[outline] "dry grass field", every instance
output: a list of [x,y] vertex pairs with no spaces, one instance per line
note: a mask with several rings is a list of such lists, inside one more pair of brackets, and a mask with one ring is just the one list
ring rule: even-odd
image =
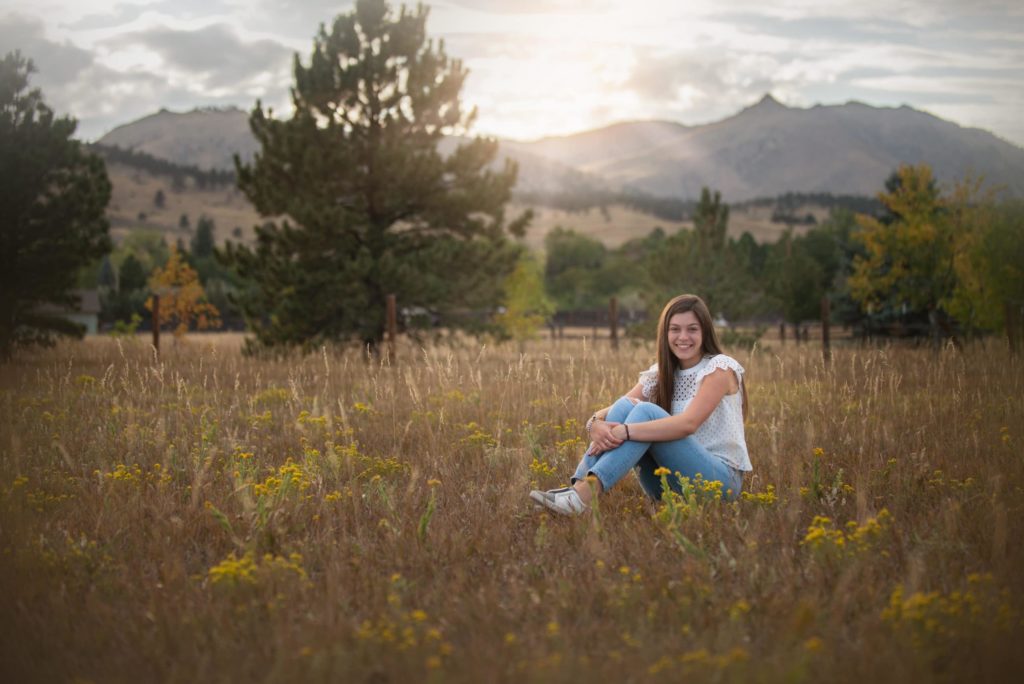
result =
[[[201,190],[195,187],[190,178],[182,191],[173,191],[171,177],[153,174],[121,164],[107,162],[107,169],[112,185],[112,199],[107,211],[107,217],[111,224],[111,236],[118,243],[133,230],[143,228],[161,231],[170,245],[180,238],[187,244],[201,216],[206,215],[214,220],[216,241],[221,243],[229,239],[236,241],[253,241],[254,226],[262,222],[258,214],[242,193],[235,186],[220,187],[210,190]],[[153,201],[158,190],[166,196],[163,208],[158,208]],[[180,216],[188,215],[190,230],[179,227]],[[235,237],[232,233],[236,227],[241,228],[241,237]]]
[[751,411],[746,429],[755,470],[740,501],[723,504],[699,481],[683,496],[651,508],[632,479],[617,487],[586,518],[558,519],[533,509],[526,492],[564,483],[582,448],[584,418],[631,386],[653,355],[650,346],[628,346],[616,353],[580,340],[534,343],[522,357],[510,346],[400,346],[396,364],[369,363],[350,350],[277,360],[241,357],[236,340],[201,337],[166,349],[158,362],[141,340],[96,340],[35,352],[0,368],[0,681],[106,682],[712,681],[716,682],[1019,681],[1024,601],[1024,375],[1021,362],[995,342],[966,351],[838,348],[831,368],[823,368],[815,345],[764,348],[736,355],[748,369]]
[[[617,204],[608,207],[606,213],[597,208],[573,212],[547,207],[532,207],[534,216],[526,232],[525,244],[532,249],[542,251],[547,234],[557,227],[573,231],[602,242],[605,246],[614,249],[632,239],[645,237],[657,227],[661,227],[668,235],[683,229],[692,229],[692,222],[681,222],[669,221]],[[530,207],[513,201],[506,209],[508,216],[515,216]]]

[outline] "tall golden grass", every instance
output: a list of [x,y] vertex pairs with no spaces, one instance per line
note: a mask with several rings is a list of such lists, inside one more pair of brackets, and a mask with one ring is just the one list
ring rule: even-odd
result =
[[582,449],[582,420],[631,386],[653,357],[649,345],[613,351],[578,341],[532,343],[523,356],[510,347],[400,347],[396,364],[367,363],[357,352],[327,351],[301,358],[255,359],[199,338],[167,349],[159,361],[140,343],[99,340],[32,354],[0,369],[0,676],[5,681],[648,681],[865,681],[1016,680],[1023,663],[1024,512],[1024,377],[1020,360],[995,343],[966,350],[838,349],[827,369],[814,347],[772,347],[736,354],[748,370],[751,409],[746,432],[755,469],[739,502],[726,504],[698,490],[651,508],[631,477],[604,497],[593,514],[577,519],[552,518],[531,506],[527,491],[564,484]]

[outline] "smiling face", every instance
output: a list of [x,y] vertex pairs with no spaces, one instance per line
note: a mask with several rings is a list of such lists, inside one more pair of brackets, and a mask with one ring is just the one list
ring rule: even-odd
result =
[[690,368],[699,362],[703,354],[703,337],[701,325],[696,315],[691,310],[673,315],[669,320],[667,328],[667,340],[669,348],[673,354],[679,361],[682,368]]

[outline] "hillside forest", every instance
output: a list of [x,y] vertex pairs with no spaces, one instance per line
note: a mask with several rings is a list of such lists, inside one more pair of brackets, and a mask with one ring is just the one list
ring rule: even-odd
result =
[[[515,280],[538,278],[534,293],[520,308],[545,313],[525,334],[493,321],[482,328],[499,335],[533,335],[541,325],[607,325],[608,303],[614,297],[627,332],[648,335],[647,313],[675,291],[703,292],[718,317],[744,329],[732,335],[747,342],[781,322],[798,331],[802,325],[819,320],[822,296],[830,300],[833,322],[851,329],[852,334],[909,337],[940,335],[975,336],[1003,330],[1012,308],[984,301],[997,291],[1012,302],[1019,227],[1023,214],[1019,202],[984,197],[964,183],[943,194],[926,168],[906,167],[885,179],[876,198],[793,193],[730,205],[710,188],[695,202],[635,193],[592,190],[516,193],[514,202],[540,211],[547,207],[574,215],[598,212],[610,220],[609,208],[627,208],[651,225],[648,231],[609,246],[585,228],[548,226],[542,238],[521,243],[521,259],[528,265]],[[218,244],[249,240],[250,226],[218,226],[212,216],[181,214],[173,232],[146,225],[144,218],[124,233],[111,252],[82,269],[78,285],[101,292],[101,328],[121,332],[150,327],[150,276],[169,261],[172,248],[193,268],[207,300],[218,310],[224,329],[245,329],[245,320],[232,297],[245,282],[217,258]],[[160,188],[152,197],[155,212],[172,196],[194,204],[201,190],[231,191],[235,182],[235,173],[182,166],[141,153],[102,146],[91,146],[103,159],[148,173]],[[892,272],[890,250],[911,249],[915,240],[929,242],[935,222],[949,249],[932,256],[932,263],[913,265],[921,279],[941,269],[957,274],[926,302],[906,290],[887,293],[865,285],[873,277]],[[732,214],[757,210],[767,214],[781,232],[773,241],[729,226]],[[411,333],[424,335],[446,327],[449,322],[435,312],[407,309],[400,322]],[[870,236],[905,231],[905,240],[880,244]],[[907,197],[903,182],[926,185],[922,197]],[[980,286],[978,273],[987,273],[992,282]],[[921,201],[910,216],[906,204]],[[521,294],[506,291],[505,303]]]

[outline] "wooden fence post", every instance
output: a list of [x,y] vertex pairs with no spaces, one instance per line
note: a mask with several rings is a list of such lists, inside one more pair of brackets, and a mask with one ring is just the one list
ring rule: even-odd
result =
[[612,296],[609,302],[609,310],[610,332],[611,347],[614,351],[618,349],[618,321],[617,298],[618,297]]
[[160,297],[158,294],[154,294],[152,298],[152,344],[158,356],[159,355],[160,335]]
[[1020,346],[1020,334],[1022,327],[1020,313],[1020,307],[1015,305],[1007,299],[1004,303],[1004,323],[1008,346],[1012,354],[1018,353]]
[[831,358],[830,339],[830,302],[828,296],[824,295],[821,301],[822,346],[823,359],[826,365],[830,362]]
[[395,355],[395,342],[397,334],[397,321],[396,298],[396,294],[388,294],[386,298],[386,316],[388,339],[388,351],[390,363],[394,363],[396,358]]
[[780,344],[785,346],[786,338],[786,326],[784,321],[779,324],[779,330]]

